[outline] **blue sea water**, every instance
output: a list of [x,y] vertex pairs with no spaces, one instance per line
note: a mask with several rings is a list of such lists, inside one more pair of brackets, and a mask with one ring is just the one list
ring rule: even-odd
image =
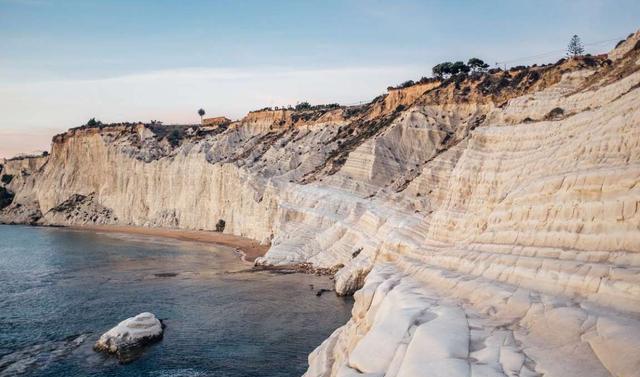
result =
[[[94,233],[53,228],[0,225],[0,376],[299,376],[307,369],[307,355],[338,327],[348,321],[352,299],[339,298],[330,292],[317,297],[311,287],[328,287],[330,283],[326,278],[310,275],[292,274],[284,275],[265,272],[238,272],[247,268],[230,249],[203,244],[140,236]],[[100,335],[124,319],[145,311],[153,312],[167,324],[163,340],[145,349],[141,357],[131,363],[121,364],[114,358],[93,351],[92,346]]]

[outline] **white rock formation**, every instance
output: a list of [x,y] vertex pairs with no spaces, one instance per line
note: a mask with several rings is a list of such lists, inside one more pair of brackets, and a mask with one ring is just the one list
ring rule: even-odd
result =
[[142,125],[116,125],[98,129],[75,129],[54,138],[51,154],[43,163],[5,162],[4,171],[20,172],[5,187],[16,195],[11,204],[0,212],[0,221],[66,224],[93,222],[214,230],[218,218],[226,221],[225,231],[272,243],[268,254],[257,262],[276,264],[309,262],[318,267],[343,266],[334,277],[338,294],[356,294],[352,318],[310,355],[307,376],[640,376],[640,106],[640,33],[634,34],[611,53],[611,60],[601,57],[571,59],[555,65],[489,75],[457,84],[433,82],[393,91],[365,106],[304,111],[256,111],[225,129],[185,128],[185,139],[170,143],[164,130]]
[[124,320],[101,336],[94,346],[95,350],[124,356],[126,353],[162,338],[163,332],[163,327],[161,322],[151,313],[145,312]]

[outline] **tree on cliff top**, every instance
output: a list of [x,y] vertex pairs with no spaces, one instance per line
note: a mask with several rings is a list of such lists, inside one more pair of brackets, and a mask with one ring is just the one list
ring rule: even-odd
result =
[[450,62],[445,62],[438,64],[432,68],[432,72],[435,77],[441,78],[445,77],[450,74],[451,74],[451,69],[452,63]]
[[457,61],[453,63],[451,62],[444,62],[437,65],[432,68],[433,75],[439,78],[445,78],[458,75],[459,74],[467,74],[471,70],[470,66],[466,65],[461,61]]
[[101,125],[102,123],[101,121],[94,119],[96,118],[91,118],[86,124],[86,126],[91,127],[96,127]]
[[488,67],[489,69],[489,65],[487,64],[482,60],[478,58],[473,57],[468,60],[467,64],[470,69],[474,72],[485,72]]
[[570,41],[567,50],[567,55],[572,56],[578,56],[584,54],[584,48],[582,43],[581,40],[578,35],[573,35],[573,36]]
[[310,110],[312,107],[307,101],[299,103],[295,106],[295,110],[298,111]]
[[203,117],[205,114],[205,110],[201,108],[200,108],[197,113],[198,113],[198,114],[201,118],[201,123],[203,119]]
[[461,61],[455,61],[451,66],[451,73],[452,75],[456,75],[461,73],[464,74],[469,73],[470,69],[470,67],[465,64]]

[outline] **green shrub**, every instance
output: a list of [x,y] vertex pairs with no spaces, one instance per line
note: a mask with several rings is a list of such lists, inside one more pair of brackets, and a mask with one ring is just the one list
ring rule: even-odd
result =
[[413,80],[409,80],[404,82],[400,85],[400,88],[407,88],[412,86],[416,84],[415,83]]
[[561,119],[564,115],[565,113],[563,109],[559,107],[556,107],[546,114],[544,118],[546,120],[556,120]]
[[96,118],[91,118],[86,124],[87,127],[98,127],[102,125],[103,124],[101,121],[94,119]]

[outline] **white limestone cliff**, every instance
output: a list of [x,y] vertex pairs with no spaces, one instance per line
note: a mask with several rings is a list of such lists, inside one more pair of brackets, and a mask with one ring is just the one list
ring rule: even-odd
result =
[[225,231],[271,243],[270,251],[257,263],[280,264],[309,262],[318,267],[342,266],[335,276],[336,292],[356,295],[352,318],[310,355],[307,376],[640,376],[640,107],[640,33],[635,33],[606,57],[572,59],[550,66],[490,75],[461,82],[431,82],[393,91],[365,106],[300,112],[285,110],[255,112],[223,129],[184,128],[184,138],[172,145],[161,131],[146,125],[125,125],[76,129],[55,137],[51,153],[44,163],[27,167],[4,186],[16,194],[10,205],[0,211],[0,221],[49,224],[108,223],[213,230],[218,219],[226,220]]

